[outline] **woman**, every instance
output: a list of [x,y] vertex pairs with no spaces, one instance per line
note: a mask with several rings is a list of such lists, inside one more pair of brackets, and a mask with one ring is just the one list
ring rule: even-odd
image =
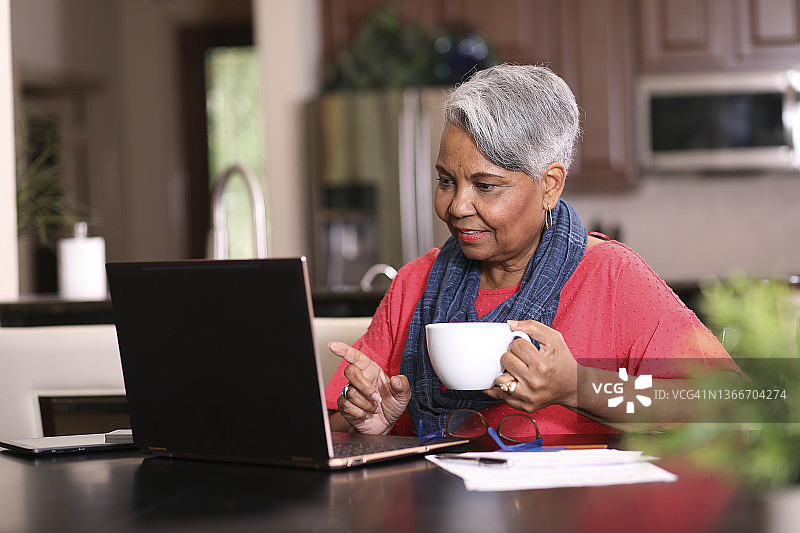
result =
[[[573,95],[564,81],[543,66],[501,65],[479,72],[451,93],[445,107],[445,127],[436,164],[438,183],[435,195],[435,212],[448,226],[452,235],[439,251],[435,249],[402,267],[377,311],[366,334],[352,346],[331,342],[330,351],[344,359],[325,391],[333,430],[374,434],[432,432],[443,427],[449,413],[458,408],[480,410],[491,425],[512,412],[534,413],[543,434],[609,432],[606,426],[620,411],[608,406],[607,397],[591,393],[591,383],[617,382],[620,367],[632,375],[653,374],[653,388],[680,388],[680,373],[664,360],[728,358],[719,343],[640,257],[620,243],[588,235],[575,210],[561,197],[579,130],[579,112]],[[424,334],[425,323],[475,321],[508,322],[513,330],[522,330],[538,343],[515,340],[501,359],[505,371],[488,391],[451,391],[443,389],[428,360]],[[676,415],[672,409],[654,405],[649,415],[665,421]]]

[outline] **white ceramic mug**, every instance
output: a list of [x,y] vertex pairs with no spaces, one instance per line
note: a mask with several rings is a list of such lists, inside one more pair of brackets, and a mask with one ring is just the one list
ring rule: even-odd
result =
[[492,387],[495,380],[503,371],[500,359],[515,338],[523,338],[530,341],[530,337],[522,331],[512,331],[507,323],[469,322],[460,323],[438,323],[426,325],[425,329],[429,356],[434,370],[445,387],[456,390],[484,390]]

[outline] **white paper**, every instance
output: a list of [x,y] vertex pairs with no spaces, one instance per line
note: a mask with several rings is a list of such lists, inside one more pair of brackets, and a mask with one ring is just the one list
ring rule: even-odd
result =
[[484,491],[497,491],[568,487],[596,486],[675,481],[677,476],[648,461],[653,457],[643,456],[641,452],[609,449],[588,449],[584,450],[564,450],[544,452],[467,452],[464,456],[504,458],[510,461],[507,466],[489,466],[439,459],[434,455],[426,456],[428,460],[462,479],[467,490]]

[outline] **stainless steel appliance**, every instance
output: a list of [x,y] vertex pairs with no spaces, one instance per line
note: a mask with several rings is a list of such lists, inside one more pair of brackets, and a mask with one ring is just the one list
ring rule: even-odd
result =
[[312,161],[315,253],[313,263],[316,286],[335,291],[361,290],[361,286],[369,288],[371,281],[363,278],[377,272],[390,272],[435,246],[440,246],[449,235],[447,228],[436,216],[433,209],[433,194],[436,184],[434,167],[443,126],[441,113],[446,88],[409,88],[404,90],[343,92],[325,94],[313,103],[311,116],[312,152],[319,156]]
[[644,169],[655,171],[732,171],[796,169],[800,166],[800,105],[797,100],[800,89],[800,72],[793,70],[776,71],[721,73],[650,74],[641,77],[638,86],[639,155]]

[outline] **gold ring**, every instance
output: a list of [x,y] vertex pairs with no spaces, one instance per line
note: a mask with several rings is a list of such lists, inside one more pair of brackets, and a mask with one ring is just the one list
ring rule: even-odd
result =
[[506,390],[509,395],[513,395],[514,392],[519,384],[519,382],[515,380],[510,382],[506,385]]

